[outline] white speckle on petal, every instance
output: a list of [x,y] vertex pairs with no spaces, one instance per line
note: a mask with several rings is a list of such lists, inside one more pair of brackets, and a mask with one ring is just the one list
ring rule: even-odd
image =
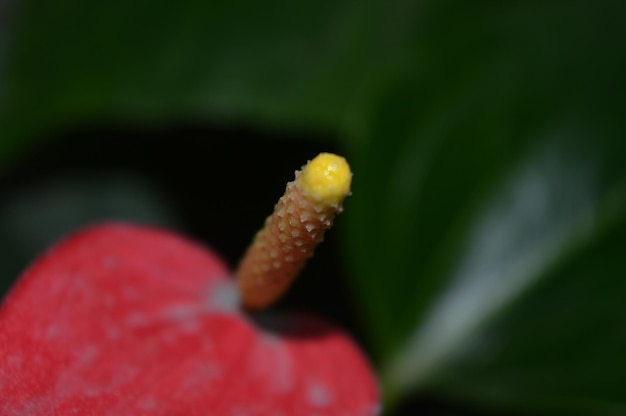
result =
[[108,326],[106,330],[107,338],[110,340],[116,340],[120,338],[121,334],[121,333],[120,329],[114,326]]
[[112,269],[117,268],[119,264],[119,260],[115,257],[111,256],[108,256],[103,259],[103,266],[108,269]]
[[233,312],[239,310],[240,302],[239,291],[235,284],[233,279],[230,279],[225,282],[221,282],[217,284],[212,285],[210,293],[211,293],[210,304],[212,310],[225,311]]
[[307,392],[307,397],[310,403],[313,407],[317,407],[321,408],[329,406],[332,402],[333,398],[328,388],[324,385],[318,382],[311,382],[308,387]]

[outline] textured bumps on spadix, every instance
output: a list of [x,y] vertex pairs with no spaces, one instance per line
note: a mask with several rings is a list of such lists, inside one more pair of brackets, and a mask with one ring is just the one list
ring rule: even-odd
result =
[[258,310],[266,307],[280,297],[303,268],[309,258],[313,256],[315,247],[323,240],[325,231],[331,227],[336,214],[342,211],[342,200],[349,194],[352,173],[345,159],[334,154],[322,153],[303,167],[302,171],[297,171],[295,180],[287,184],[285,193],[279,200],[273,212],[266,220],[263,229],[258,232],[237,270],[236,278],[244,307],[250,310]]
[[377,412],[379,398],[373,373],[357,347],[338,329],[311,317],[288,315],[274,319],[275,324],[262,327],[250,321],[238,308],[236,292],[224,263],[209,250],[168,232],[123,224],[111,224],[84,230],[68,238],[45,254],[26,271],[0,307],[0,416],[35,415],[134,415],[192,416],[221,415],[371,415]]

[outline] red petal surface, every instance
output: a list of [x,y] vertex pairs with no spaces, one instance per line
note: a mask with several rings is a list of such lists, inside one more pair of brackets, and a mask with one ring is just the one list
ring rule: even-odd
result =
[[218,257],[202,247],[166,232],[129,225],[111,224],[88,229],[67,239],[40,258],[25,274],[4,302],[0,311],[0,415],[287,415],[369,415],[378,413],[378,392],[372,371],[354,344],[338,330],[313,318],[298,316],[283,317],[272,323],[274,330],[252,322],[238,310],[229,271]]

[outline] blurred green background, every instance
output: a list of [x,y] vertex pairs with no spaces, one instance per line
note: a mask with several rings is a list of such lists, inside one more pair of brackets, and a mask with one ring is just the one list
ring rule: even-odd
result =
[[21,0],[0,6],[0,279],[5,290],[36,253],[78,226],[109,218],[126,219],[178,229],[215,248],[234,264],[298,167],[322,150],[345,154],[354,170],[353,195],[317,257],[278,308],[308,308],[342,325],[358,340],[376,367],[384,389],[387,413],[450,416],[526,415],[626,415],[626,29],[625,1],[367,1],[182,1],[160,3],[149,1]]

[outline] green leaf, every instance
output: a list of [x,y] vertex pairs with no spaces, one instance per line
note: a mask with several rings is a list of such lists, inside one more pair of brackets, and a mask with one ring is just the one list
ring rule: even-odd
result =
[[97,3],[81,0],[62,2],[43,0],[24,0],[16,16],[14,40],[9,50],[5,80],[6,92],[3,122],[3,142],[34,138],[60,126],[107,121],[157,122],[214,120],[249,124],[306,126],[317,131],[335,130],[344,119],[349,107],[355,107],[362,81],[379,63],[371,61],[368,43],[375,35],[369,22],[375,11],[370,7],[355,7],[359,3],[350,0],[305,2],[274,1],[269,3],[248,1],[210,2],[195,0],[161,3],[142,0],[130,2],[118,0]]
[[434,383],[454,395],[497,404],[506,403],[518,407],[550,409],[565,415],[608,414],[621,414],[625,412],[624,386],[626,382],[626,360],[622,357],[626,344],[624,298],[626,291],[626,281],[623,277],[623,250],[626,245],[626,193],[623,188],[621,193],[609,196],[605,202],[603,214],[597,222],[589,217],[567,251],[518,299],[471,336],[462,348],[457,351],[440,371]]
[[[571,2],[564,15],[562,4],[524,4],[484,7],[467,6],[462,23],[452,17],[434,19],[429,37],[420,33],[418,42],[432,42],[422,65],[413,66],[410,76],[391,83],[383,90],[370,118],[367,145],[356,149],[354,196],[349,209],[353,282],[363,306],[391,401],[417,387],[474,401],[535,410],[608,414],[601,411],[621,409],[626,401],[626,361],[618,351],[626,346],[626,338],[612,321],[623,315],[619,299],[626,297],[619,247],[623,247],[621,217],[625,216],[626,168],[623,161],[626,154],[624,109],[626,58],[614,52],[624,41],[625,32],[615,15],[620,8]],[[570,277],[578,282],[578,290],[568,287]],[[535,302],[541,302],[543,314],[537,314]],[[600,346],[613,339],[610,351]],[[464,31],[458,25],[480,25]],[[611,293],[617,299],[611,303],[606,296]],[[560,310],[566,301],[570,313]],[[551,291],[539,290],[551,284]]]

